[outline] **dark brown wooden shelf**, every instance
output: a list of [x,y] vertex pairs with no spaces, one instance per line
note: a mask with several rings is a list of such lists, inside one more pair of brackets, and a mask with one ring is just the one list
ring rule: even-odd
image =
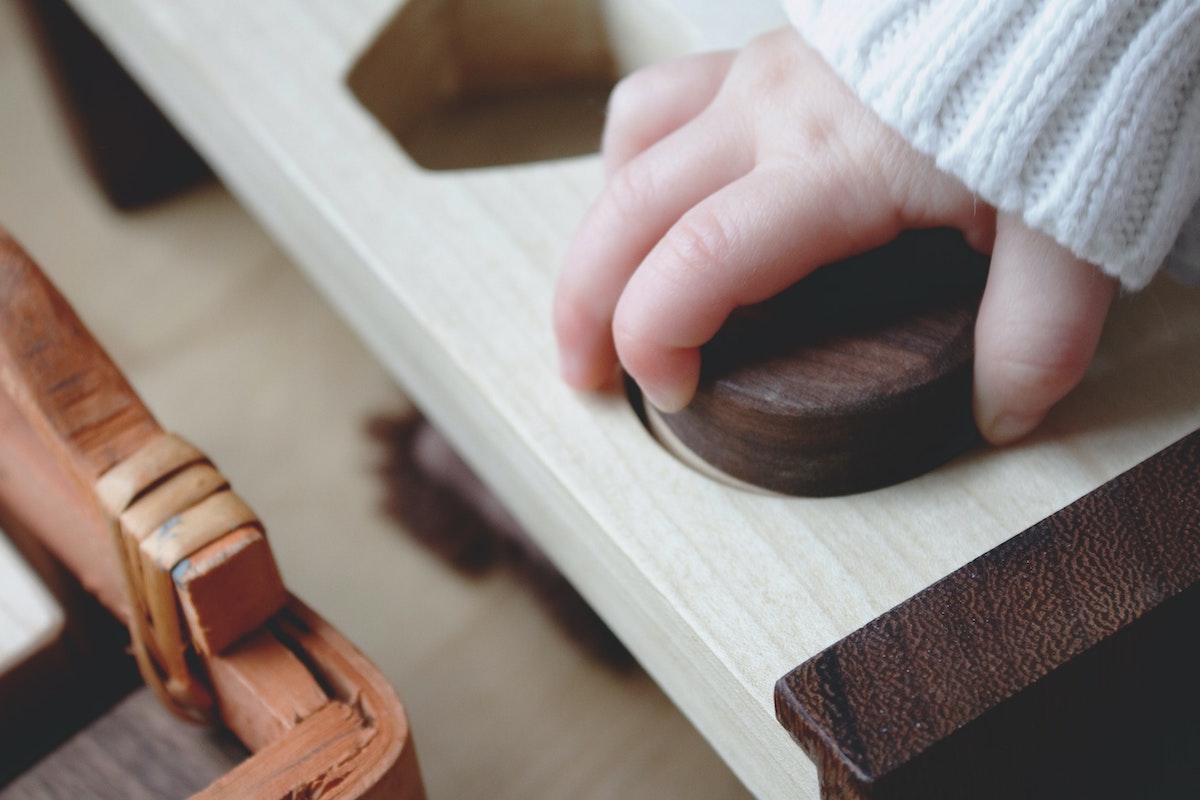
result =
[[1200,432],[1196,432],[941,580],[796,668],[777,683],[777,717],[818,764],[825,798],[1195,797],[1200,783],[1200,647]]

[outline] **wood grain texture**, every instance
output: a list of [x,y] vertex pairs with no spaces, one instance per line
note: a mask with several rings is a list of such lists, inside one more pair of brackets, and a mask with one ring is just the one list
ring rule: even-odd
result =
[[231,736],[193,725],[166,713],[152,693],[144,687],[128,696],[42,761],[0,791],[3,800],[173,800],[190,796],[231,770],[248,755]]
[[79,578],[80,583],[124,623],[129,619],[129,609],[112,543],[97,500],[84,489],[87,482],[136,449],[141,439],[157,431],[157,423],[134,397],[131,389],[75,315],[49,283],[30,277],[38,274],[35,266],[6,233],[0,232],[0,324],[5,335],[0,338],[0,428],[4,433],[4,459],[10,468],[0,474],[0,504],[4,504],[6,517],[25,532],[34,532],[51,552]]
[[776,699],[778,718],[820,766],[823,798],[1142,796],[1165,779],[1145,762],[1181,746],[1187,763],[1195,764],[1200,735],[1199,653],[1192,638],[1200,617],[1200,432],[1196,432],[960,569],[796,668],[777,684]]
[[309,669],[292,650],[277,647],[277,640],[272,632],[264,630],[250,637],[209,661],[209,672],[216,694],[223,698],[220,712],[229,728],[238,731],[244,743],[252,750],[258,750],[279,739],[301,719],[306,717],[328,703],[329,697],[313,680]]
[[975,316],[987,274],[987,258],[969,249],[957,231],[910,231],[887,246],[823,269],[768,302],[738,311],[702,352],[702,373],[697,395],[687,409],[660,417],[680,442],[719,471],[750,484],[785,494],[820,496],[849,494],[879,488],[919,475],[944,463],[979,439],[972,417],[971,396]]
[[253,633],[286,603],[286,591],[265,535],[258,526],[245,526],[235,530],[213,543],[193,553],[173,569],[172,578],[194,645],[203,656],[211,657],[224,651],[241,639]]
[[[917,592],[1200,426],[1200,292],[1162,281],[1115,304],[1095,367],[1035,436],[1016,447],[978,450],[908,482],[849,497],[811,499],[756,496],[722,486],[682,465],[649,436],[624,396],[580,396],[562,385],[548,318],[558,259],[604,178],[595,156],[496,168],[431,172],[419,168],[345,84],[349,71],[400,9],[394,0],[182,0],[166,5],[150,0],[72,0],[87,18],[372,351],[754,792],[763,797],[817,797],[817,770],[774,719],[773,688],[778,677]],[[660,31],[693,49],[736,45],[767,25],[784,22],[776,0],[732,4],[705,0],[613,3],[646,12],[646,41]],[[380,586],[392,578],[370,565]]]
[[[326,792],[358,800],[425,800],[425,791],[406,714],[394,688],[383,677],[375,666],[336,629],[293,596],[287,607],[267,626],[277,640],[301,661],[331,700],[326,707],[338,707],[339,724],[322,733],[310,730],[300,737],[293,732],[271,743],[196,798],[245,797],[254,776],[262,776],[267,785],[284,789],[278,796],[289,797]],[[354,737],[352,746],[345,747],[344,734]],[[309,741],[320,743],[314,750],[305,749]],[[340,754],[335,760],[326,747]]]
[[5,333],[0,345],[4,352],[3,384],[37,429],[55,433],[68,449],[62,454],[66,464],[77,464],[85,477],[94,479],[128,455],[159,429],[155,420],[136,398],[128,382],[102,351],[73,310],[60,297],[6,231],[0,230],[0,295],[5,299],[0,308],[0,323]]
[[[402,413],[411,406],[390,377],[266,234],[222,187],[212,183],[137,215],[115,215],[80,168],[15,5],[0,2],[0,138],[5,144],[0,185],[0,218],[34,252],[156,413],[213,455],[271,529],[273,548],[290,587],[350,636],[405,694],[431,797],[524,800],[533,797],[629,796],[635,786],[644,796],[733,799],[748,796],[712,749],[643,672],[618,674],[598,666],[558,632],[522,587],[502,574],[468,581],[432,560],[378,510],[384,490],[373,468],[383,457],[381,445],[363,433],[367,419]],[[0,722],[31,719],[24,708],[1,700]],[[654,731],[655,747],[645,749],[646,730]],[[295,447],[301,430],[306,444],[303,455]]]

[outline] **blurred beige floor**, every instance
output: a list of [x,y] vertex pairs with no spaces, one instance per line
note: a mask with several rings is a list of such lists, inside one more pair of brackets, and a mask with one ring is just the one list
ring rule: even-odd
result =
[[406,702],[431,798],[738,798],[746,791],[644,673],[622,675],[591,661],[564,638],[522,588],[504,575],[471,581],[449,572],[379,513],[383,487],[373,471],[380,454],[364,431],[371,415],[403,411],[406,402],[396,386],[225,190],[213,184],[148,210],[126,215],[108,208],[80,167],[13,3],[0,2],[0,222],[38,259],[164,423],[205,449],[265,521],[288,585],[340,628],[383,668]]

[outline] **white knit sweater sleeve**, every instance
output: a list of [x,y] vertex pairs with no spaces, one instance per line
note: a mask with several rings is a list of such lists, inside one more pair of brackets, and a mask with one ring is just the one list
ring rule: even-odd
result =
[[1200,198],[1200,0],[786,0],[791,21],[868,106],[912,144],[998,209],[1020,213],[1026,222],[1136,290],[1147,283],[1165,259]]

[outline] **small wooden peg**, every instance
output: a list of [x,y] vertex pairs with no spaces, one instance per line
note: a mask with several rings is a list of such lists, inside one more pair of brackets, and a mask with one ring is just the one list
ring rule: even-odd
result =
[[174,568],[172,576],[193,645],[202,655],[211,656],[219,653],[244,636],[265,624],[287,601],[286,591],[264,534],[255,526],[244,526],[187,557]]

